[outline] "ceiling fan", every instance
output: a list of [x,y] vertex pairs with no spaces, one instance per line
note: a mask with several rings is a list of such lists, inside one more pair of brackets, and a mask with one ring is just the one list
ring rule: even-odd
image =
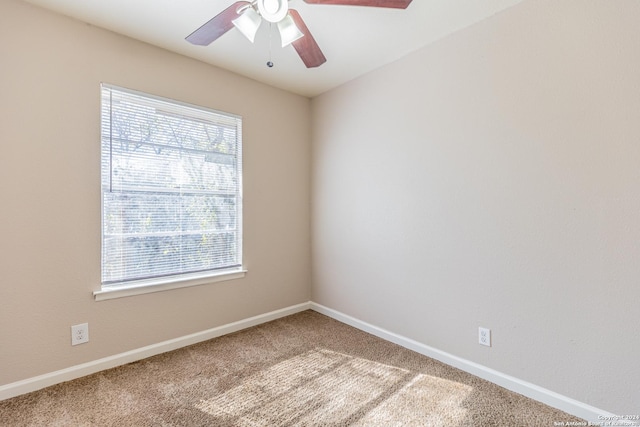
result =
[[[196,45],[207,46],[227,32],[235,26],[240,32],[252,42],[263,20],[277,24],[283,48],[291,43],[307,68],[317,67],[326,62],[326,58],[298,12],[288,7],[288,0],[254,0],[252,1],[238,1],[227,8],[186,37],[187,41]],[[402,9],[406,9],[413,0],[303,0],[307,3],[312,4],[341,5],[379,7]],[[270,67],[274,64],[270,62],[266,64]]]

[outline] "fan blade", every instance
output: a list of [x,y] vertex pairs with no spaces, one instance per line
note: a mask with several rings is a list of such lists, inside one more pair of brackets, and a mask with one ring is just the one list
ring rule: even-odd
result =
[[406,9],[408,7],[412,0],[304,0],[306,3],[313,4],[341,5],[360,6],[378,7],[391,8]]
[[292,44],[295,49],[307,68],[312,68],[317,67],[326,62],[326,59],[320,48],[303,20],[297,10],[289,9],[289,12],[295,23],[300,30],[305,35],[292,43]]
[[252,4],[247,1],[238,1],[230,6],[200,27],[187,37],[186,40],[191,43],[197,45],[206,46],[213,42],[234,27],[232,21],[240,15],[237,12],[240,7]]

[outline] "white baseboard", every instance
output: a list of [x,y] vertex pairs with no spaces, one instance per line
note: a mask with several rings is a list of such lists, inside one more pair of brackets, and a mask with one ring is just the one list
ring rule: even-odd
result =
[[111,356],[31,378],[0,386],[0,401],[34,391],[53,385],[140,360],[159,354],[235,332],[309,309],[312,303],[307,302],[246,319],[231,323],[207,330]]
[[383,329],[324,306],[312,302],[309,307],[315,311],[378,337],[442,362],[520,394],[580,418],[597,425],[602,425],[603,417],[615,417],[615,415],[549,390],[473,362],[453,355]]
[[41,389],[46,387],[147,358],[159,354],[235,332],[309,309],[313,310],[371,334],[447,364],[484,379],[510,390],[596,424],[602,422],[602,417],[615,417],[615,415],[530,383],[434,348],[367,323],[337,311],[313,302],[306,302],[214,328],[89,362],[24,380],[0,386],[0,400],[6,399]]

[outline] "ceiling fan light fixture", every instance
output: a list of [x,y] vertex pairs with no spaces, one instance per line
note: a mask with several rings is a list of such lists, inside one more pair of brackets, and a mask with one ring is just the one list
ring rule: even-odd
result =
[[282,20],[278,22],[278,27],[282,43],[282,47],[285,47],[304,36],[304,33],[298,28],[290,14],[287,14]]
[[232,21],[233,25],[248,39],[253,43],[255,39],[255,36],[259,28],[262,21],[260,16],[253,7],[248,7],[240,16]]

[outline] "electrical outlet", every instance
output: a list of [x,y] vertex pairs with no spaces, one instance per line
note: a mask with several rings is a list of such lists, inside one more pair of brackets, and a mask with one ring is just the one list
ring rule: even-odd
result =
[[479,328],[479,344],[491,347],[491,330],[486,328],[480,327]]
[[89,336],[88,323],[79,324],[71,326],[71,346],[76,345],[88,342],[89,340]]

